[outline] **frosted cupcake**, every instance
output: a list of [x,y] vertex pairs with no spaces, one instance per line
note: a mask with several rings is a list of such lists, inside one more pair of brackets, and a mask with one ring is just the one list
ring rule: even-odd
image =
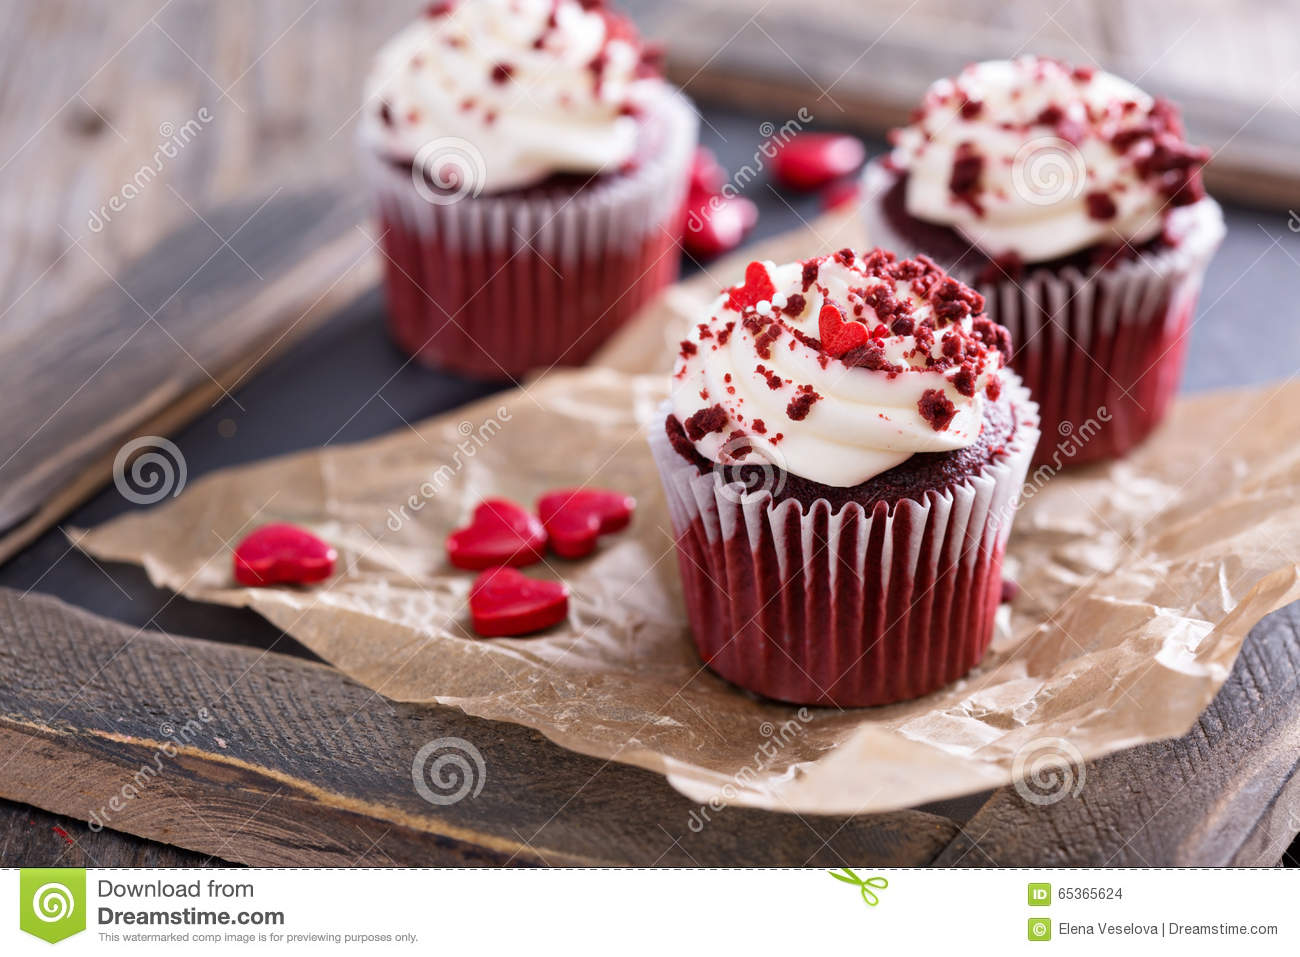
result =
[[926,257],[901,261],[879,249],[859,257],[850,250],[784,265],[754,261],[741,284],[723,291],[680,348],[670,395],[649,438],[664,483],[674,529],[688,615],[698,649],[709,667],[739,686],[772,698],[797,703],[849,706],[876,705],[923,695],[966,674],[987,650],[1000,597],[1002,560],[1013,511],[1038,435],[1036,406],[1004,362],[1010,346],[1007,332],[984,316],[981,295],[950,278]]
[[591,0],[460,0],[436,3],[384,47],[368,80],[360,128],[364,170],[376,199],[382,231],[391,334],[401,347],[430,364],[478,377],[503,378],[554,364],[577,365],[677,274],[680,224],[697,122],[691,105],[656,75],[650,57],[630,22]]
[[1009,329],[1017,348],[1010,361],[1040,405],[1044,435],[1038,459],[1080,462],[1121,455],[1145,438],[1163,417],[1180,380],[1187,334],[1205,268],[1225,233],[1220,207],[1204,193],[1200,172],[1208,153],[1187,144],[1177,108],[1112,75],[1039,57],[978,63],[931,86],[909,125],[892,132],[894,151],[865,172],[865,215],[872,240],[903,252],[924,251],[986,296],[990,316]]

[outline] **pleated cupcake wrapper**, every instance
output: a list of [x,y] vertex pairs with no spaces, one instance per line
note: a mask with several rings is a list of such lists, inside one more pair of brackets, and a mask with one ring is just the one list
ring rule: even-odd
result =
[[737,685],[770,698],[801,704],[868,706],[919,697],[965,675],[981,659],[993,636],[993,618],[1001,598],[1001,566],[1008,534],[1038,436],[1036,408],[1023,386],[1013,376],[1005,391],[1020,420],[1003,456],[950,489],[867,510],[852,503],[836,511],[822,498],[805,508],[791,498],[774,505],[771,491],[749,490],[714,471],[703,475],[673,449],[662,427],[672,407],[663,404],[650,428],[650,447],[662,476],[677,544],[685,602],[696,646],[708,667]]
[[[1014,351],[1011,364],[1039,404],[1043,435],[1034,463],[1059,467],[1121,456],[1146,438],[1164,417],[1181,379],[1188,332],[1206,268],[1225,234],[1220,211],[1212,202],[1180,245],[1086,274],[1073,266],[1058,272],[1034,268],[1017,281],[975,282],[974,268],[941,262],[956,278],[976,287],[986,298],[988,315],[1010,330]],[[864,173],[863,214],[870,241],[906,257],[927,251],[896,231],[878,200],[896,179],[876,161]]]
[[579,365],[659,291],[677,278],[684,199],[699,122],[691,105],[680,93],[667,92],[647,113],[641,165],[628,174],[612,176],[559,198],[467,195],[446,204],[433,203],[418,191],[408,168],[395,166],[362,145],[362,170],[378,211],[384,248],[390,331],[399,346],[427,363],[477,377],[501,379],[556,364]]

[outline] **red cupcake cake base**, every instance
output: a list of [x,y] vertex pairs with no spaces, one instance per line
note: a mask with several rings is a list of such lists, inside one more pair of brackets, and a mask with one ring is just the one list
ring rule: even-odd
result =
[[678,276],[681,218],[670,218],[630,248],[617,248],[597,256],[562,260],[522,244],[470,249],[411,230],[403,219],[388,209],[381,211],[389,333],[399,347],[425,364],[477,378],[500,379],[519,376],[531,369],[581,365],[626,322]]
[[879,477],[885,498],[833,502],[775,495],[773,486],[788,479],[769,472],[759,484],[721,471],[703,471],[679,452],[662,427],[651,429],[650,444],[664,481],[674,528],[687,612],[697,648],[708,666],[727,680],[768,697],[793,703],[847,707],[881,705],[925,695],[967,674],[980,661],[991,641],[1002,586],[1001,568],[1011,521],[1038,435],[1036,410],[1024,387],[1010,381],[998,405],[1006,418],[996,446],[972,473],[912,497],[895,495],[888,472]]
[[[693,109],[681,95],[669,92],[644,116],[638,158],[630,168],[574,183],[550,184],[500,195],[441,195],[417,188],[411,169],[365,151],[363,164],[375,195],[384,253],[390,332],[398,346],[427,364],[478,378],[506,379],[555,365],[580,365],[658,292],[677,278],[684,199],[697,122]],[[473,162],[462,157],[448,156],[446,163]]]

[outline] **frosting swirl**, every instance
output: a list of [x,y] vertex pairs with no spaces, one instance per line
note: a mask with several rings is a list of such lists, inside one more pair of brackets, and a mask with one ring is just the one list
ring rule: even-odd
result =
[[672,381],[671,404],[695,450],[717,464],[771,464],[809,480],[838,488],[860,484],[920,452],[955,450],[974,444],[981,432],[985,397],[996,400],[1002,390],[1002,365],[1010,347],[1008,332],[982,315],[984,297],[948,276],[928,257],[900,261],[879,248],[860,256],[848,250],[779,266],[771,262],[750,262],[742,284],[723,290],[706,318],[682,342]]
[[[633,156],[637,137],[636,111],[661,85],[648,65],[648,53],[631,23],[592,0],[447,0],[429,5],[422,17],[395,36],[380,51],[367,83],[360,133],[369,146],[395,162],[424,162],[422,150],[443,138],[455,138],[458,151],[470,149],[478,154],[471,165],[475,192],[498,192],[537,183],[556,173],[592,174],[622,165]],[[429,171],[439,186],[438,170]]]
[[1178,109],[1113,75],[1090,68],[1073,68],[1054,59],[1031,56],[972,64],[955,77],[939,80],[930,87],[909,126],[892,131],[892,166],[907,173],[906,209],[915,218],[953,227],[989,257],[1042,263],[1099,244],[1141,244],[1161,235],[1168,209],[1196,202],[1205,197],[1199,173],[1209,154],[1186,144]]

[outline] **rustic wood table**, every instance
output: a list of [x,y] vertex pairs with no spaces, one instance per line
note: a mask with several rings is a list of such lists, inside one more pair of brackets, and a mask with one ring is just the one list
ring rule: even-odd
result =
[[[1130,750],[1090,764],[1083,794],[1043,808],[1024,804],[1011,788],[910,811],[843,819],[729,810],[699,834],[687,827],[691,805],[653,774],[572,754],[519,727],[486,723],[451,710],[394,704],[349,681],[252,613],[197,605],[153,588],[138,568],[99,565],[69,547],[61,525],[90,526],[132,507],[111,486],[90,497],[126,422],[173,435],[191,477],[290,450],[374,437],[498,389],[409,365],[384,336],[376,260],[356,184],[349,179],[351,121],[361,72],[377,42],[410,12],[337,1],[221,4],[132,0],[111,6],[31,2],[6,8],[0,193],[9,248],[0,275],[0,359],[10,388],[0,467],[0,524],[19,529],[0,574],[0,863],[84,865],[550,863],[715,864],[1277,864],[1300,827],[1300,608],[1283,609],[1254,629],[1224,690],[1185,738]],[[1209,276],[1192,339],[1185,387],[1192,390],[1287,379],[1300,364],[1300,226],[1289,211],[1228,204],[1230,235]],[[411,788],[411,757],[423,742],[444,735],[480,741],[492,771],[480,796],[445,809],[429,806]],[[751,160],[764,122],[784,123],[786,113],[753,106],[706,108],[704,138],[731,168]],[[94,215],[153,159],[154,145],[194,120],[199,132],[125,207],[94,228]],[[747,191],[763,210],[757,236],[780,233],[816,213],[817,199],[778,193],[761,177]],[[224,707],[183,749],[158,756],[161,745],[216,698]],[[145,776],[135,797],[96,822],[94,811],[158,761],[166,773]],[[700,88],[734,89],[735,79],[701,71]],[[84,65],[51,76],[50,62]]]

